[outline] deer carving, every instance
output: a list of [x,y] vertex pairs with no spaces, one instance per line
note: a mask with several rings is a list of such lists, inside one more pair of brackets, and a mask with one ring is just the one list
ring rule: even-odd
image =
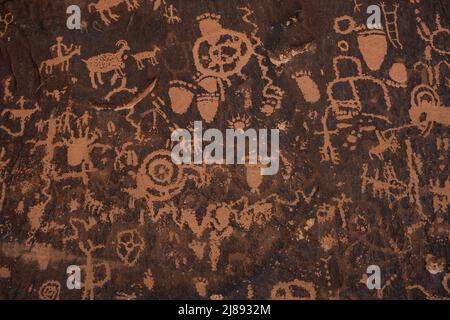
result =
[[123,70],[125,66],[124,60],[126,59],[125,52],[130,50],[128,43],[124,40],[120,40],[115,44],[119,49],[113,53],[104,53],[90,58],[86,60],[82,60],[86,65],[89,72],[92,87],[96,90],[97,86],[96,79],[100,85],[103,85],[102,74],[114,71],[117,76],[125,77]]
[[153,50],[149,51],[145,51],[134,54],[132,56],[136,61],[139,70],[142,70],[144,67],[144,61],[149,60],[150,62],[153,66],[159,63],[156,57],[159,52],[160,52],[160,48],[156,46]]
[[89,12],[97,11],[100,15],[101,20],[105,23],[106,26],[110,25],[111,21],[117,21],[119,17],[117,14],[112,13],[111,9],[121,4],[122,3],[126,3],[128,11],[131,11],[138,8],[140,4],[139,5],[139,0],[99,0],[98,2],[89,4],[88,7]]

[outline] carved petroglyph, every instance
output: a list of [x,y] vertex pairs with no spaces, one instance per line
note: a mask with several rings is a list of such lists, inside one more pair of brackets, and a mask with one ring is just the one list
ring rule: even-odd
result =
[[[204,183],[202,178],[201,169],[179,166],[175,166],[171,159],[171,152],[167,150],[159,150],[148,155],[143,161],[141,166],[136,174],[136,187],[123,190],[131,196],[131,203],[138,199],[145,199],[149,208],[153,208],[153,201],[167,201],[182,191],[185,185],[187,180],[192,178],[200,185]],[[187,171],[192,171],[191,175]]]
[[174,112],[178,114],[183,114],[187,111],[191,104],[193,100],[195,95],[196,87],[192,84],[181,81],[171,81],[169,91],[168,93],[171,100],[171,107]]
[[0,38],[3,38],[6,34],[10,25],[11,25],[14,20],[14,18],[12,14],[10,13],[6,13],[5,15],[1,15],[0,13],[0,21],[1,27],[0,34]]
[[[296,279],[288,282],[281,282],[275,285],[272,289],[270,299],[277,300],[315,300],[317,293],[313,283]],[[307,292],[308,295],[304,297],[295,293],[299,291],[298,289],[301,289]]]
[[61,285],[58,281],[54,280],[51,280],[44,282],[39,289],[38,295],[40,300],[59,300],[60,297]]
[[[312,15],[315,2],[306,0],[299,6],[288,0],[276,10],[269,9],[278,1],[260,0],[257,6],[250,1],[216,1],[211,7],[166,0],[91,0],[87,2],[91,14],[83,18],[82,31],[68,31],[46,19],[55,6],[45,5],[46,13],[27,20],[20,16],[26,1],[9,1],[0,16],[0,44],[5,62],[0,65],[0,235],[0,293],[4,296],[42,299],[144,299],[180,297],[190,299],[448,299],[450,274],[445,253],[449,240],[450,178],[448,174],[450,145],[448,99],[449,78],[448,33],[443,9],[420,0],[381,2],[380,23],[375,30],[365,23],[369,1],[357,0],[322,7],[324,14]],[[269,178],[260,175],[262,164],[173,164],[171,133],[181,125],[194,137],[198,119],[219,130],[277,128],[280,132],[280,173]],[[66,290],[64,277],[68,265],[81,266],[81,290]],[[380,290],[367,290],[367,266],[377,264],[383,272]],[[24,29],[47,43],[21,37]],[[204,151],[195,142],[190,151]],[[51,37],[40,35],[45,26]]]
[[449,211],[450,201],[450,180],[447,180],[442,184],[437,181],[430,181],[430,190],[433,195],[433,204],[434,210],[435,212],[446,213],[448,209]]
[[126,4],[128,12],[133,11],[140,7],[140,0],[99,0],[95,3],[90,3],[88,6],[89,12],[94,12],[94,11],[98,12],[103,23],[108,27],[114,20],[114,22],[119,19],[119,15],[112,13],[112,9],[122,4]]
[[160,51],[160,47],[155,47],[153,50],[149,51],[140,52],[135,54],[132,54],[132,56],[136,61],[137,65],[139,69],[140,70],[144,69],[144,62],[148,59],[153,66],[154,66],[158,64],[159,63],[157,57]]
[[403,49],[403,45],[400,41],[399,37],[398,22],[398,14],[399,4],[395,3],[392,10],[389,10],[387,5],[382,1],[381,6],[385,21],[385,28],[387,32],[387,35],[391,44],[396,48]]
[[178,11],[173,4],[168,4],[166,0],[153,0],[153,9],[154,11],[161,10],[162,12],[162,16],[166,19],[167,23],[172,24],[181,23],[182,19],[178,16]]
[[259,52],[263,47],[260,39],[257,35],[258,29],[257,25],[250,21],[249,16],[253,13],[247,8],[239,8],[246,13],[242,19],[253,27],[250,37],[243,33],[222,27],[220,15],[208,13],[202,15],[197,18],[201,35],[196,41],[193,48],[194,63],[198,73],[194,78],[198,86],[196,86],[180,81],[173,81],[169,92],[173,109],[178,113],[183,113],[187,111],[195,97],[198,110],[202,118],[208,123],[214,120],[221,104],[225,99],[225,90],[232,85],[234,77],[244,79],[243,69],[249,62],[252,57],[256,58],[265,84],[262,94],[265,99],[261,108],[262,112],[269,115],[281,107],[281,102],[283,95],[283,91],[273,84],[273,80],[268,75],[268,69],[264,56]]
[[66,94],[67,90],[67,87],[65,87],[60,90],[56,89],[55,89],[51,91],[49,90],[44,90],[44,95],[47,97],[51,98],[56,101],[59,102],[61,101],[62,97]]
[[39,71],[45,74],[52,74],[55,68],[59,66],[60,72],[68,72],[70,64],[70,60],[75,56],[81,54],[81,46],[74,46],[72,43],[69,47],[63,43],[63,37],[59,36],[56,39],[56,44],[52,45],[50,48],[53,58],[44,61],[40,64]]
[[8,76],[2,80],[3,92],[3,101],[5,104],[11,102],[13,102],[12,101],[14,97],[12,91],[12,84],[13,78],[12,76]]
[[2,146],[0,153],[0,176],[2,183],[1,181],[0,198],[0,211],[3,207],[3,204],[5,200],[6,192],[6,183],[5,179],[6,175],[6,168],[8,164],[11,160],[6,157],[6,151]]
[[343,16],[336,19],[334,25],[335,32],[342,35],[348,35],[354,32],[357,32],[357,40],[359,49],[367,65],[371,71],[375,71],[379,70],[384,61],[387,54],[387,42],[385,33],[383,30],[373,29],[366,30],[365,25],[358,25],[352,17],[348,16]]
[[125,66],[124,60],[125,58],[125,52],[130,51],[130,48],[126,40],[120,40],[115,44],[118,48],[117,52],[111,53],[106,53],[95,56],[83,61],[85,63],[88,70],[92,88],[97,89],[98,87],[97,83],[103,86],[102,74],[114,72],[113,79],[119,77],[125,77],[123,70]]
[[118,78],[120,78],[120,82],[119,86],[115,88],[114,88],[105,96],[105,100],[110,101],[113,96],[120,93],[125,92],[127,92],[133,95],[137,93],[138,90],[137,87],[130,87],[132,88],[127,87],[127,79],[124,77],[121,78],[120,77],[116,72],[111,80],[111,84],[115,84]]
[[144,241],[140,235],[136,230],[127,230],[121,232],[117,234],[117,240],[116,251],[119,257],[124,264],[128,266],[134,266],[138,261],[143,249],[146,247]]
[[19,121],[19,130],[11,128],[9,126],[2,124],[0,125],[0,129],[6,131],[10,136],[15,137],[19,137],[23,135],[25,130],[26,125],[28,121],[35,113],[41,111],[41,107],[36,103],[30,108],[29,106],[32,102],[26,99],[23,96],[16,100],[15,105],[20,108],[4,108],[0,114],[3,119],[7,118],[13,121]]
[[368,176],[368,165],[364,165],[363,169],[362,182],[362,193],[366,192],[366,190],[370,185],[372,188],[372,194],[377,197],[385,199],[389,201],[389,205],[392,206],[395,202],[400,200],[401,198],[405,196],[406,188],[407,188],[406,184],[399,180],[396,173],[394,168],[391,163],[386,163],[382,169],[381,176],[379,169],[375,169],[375,172],[373,176]]
[[295,80],[298,86],[301,91],[306,102],[313,103],[318,102],[320,99],[320,92],[318,87],[315,81],[311,78],[311,74],[307,72],[297,72],[293,77]]
[[450,54],[450,50],[448,48],[449,39],[450,35],[450,30],[442,26],[440,14],[436,15],[435,26],[436,27],[434,31],[431,31],[429,27],[422,19],[420,16],[420,11],[416,10],[417,31],[421,39],[427,43],[429,47],[442,56],[446,56]]
[[434,122],[446,126],[450,126],[450,112],[448,107],[442,105],[439,97],[431,87],[427,85],[421,85],[416,87],[415,87],[411,93],[411,106],[409,113],[411,119],[411,123],[421,129],[421,130],[424,135],[428,135],[433,126]]
[[[382,109],[389,110],[392,106],[391,98],[385,82],[371,76],[363,74],[361,62],[357,58],[350,56],[338,56],[333,59],[333,66],[336,78],[327,84],[327,96],[331,106],[326,109],[321,121],[323,128],[323,132],[315,132],[324,135],[324,143],[320,150],[323,161],[331,161],[334,163],[339,163],[339,152],[332,144],[332,136],[337,135],[342,131],[351,128],[355,128],[353,124],[355,119],[359,119],[361,124],[366,125],[359,128],[360,133],[356,135],[352,132],[347,138],[348,142],[353,144],[356,143],[361,136],[361,130],[372,132],[376,130],[370,123],[375,119],[379,120],[386,123],[390,123],[389,119],[383,115],[370,112],[365,112],[366,107],[364,105],[369,101],[364,101],[361,97],[361,86],[370,86],[382,93],[377,98]],[[336,130],[330,130],[329,126],[330,116],[336,120]],[[348,66],[352,66],[350,74],[342,69],[344,65]]]
[[84,279],[82,283],[82,299],[84,300],[88,299],[93,300],[95,296],[95,289],[103,287],[107,282],[111,280],[111,271],[110,266],[106,263],[94,263],[93,259],[93,255],[95,251],[100,250],[106,247],[103,245],[94,245],[91,240],[86,240],[87,245],[82,241],[78,241],[79,248],[86,258],[86,264],[82,266],[82,270],[85,275]]
[[179,23],[181,22],[181,18],[177,15],[178,10],[175,8],[173,4],[169,4],[171,5],[165,5],[164,12],[163,16],[166,18],[168,23],[171,24]]

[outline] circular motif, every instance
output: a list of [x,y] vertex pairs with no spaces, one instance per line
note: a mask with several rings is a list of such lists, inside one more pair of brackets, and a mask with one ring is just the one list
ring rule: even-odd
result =
[[433,49],[441,55],[445,56],[450,54],[450,46],[449,42],[450,36],[450,31],[447,29],[440,29],[432,34],[431,37],[430,42]]
[[339,17],[335,19],[334,25],[334,29],[338,34],[347,35],[353,32],[354,31],[358,30],[358,27],[355,21],[351,16],[345,15],[346,16]]
[[59,282],[54,280],[49,280],[51,281],[47,281],[42,284],[39,290],[39,299],[44,300],[59,300],[60,290],[61,290],[61,286]]

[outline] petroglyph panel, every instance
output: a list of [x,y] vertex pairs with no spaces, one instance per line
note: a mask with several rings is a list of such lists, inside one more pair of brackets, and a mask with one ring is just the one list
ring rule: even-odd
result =
[[[380,25],[369,29],[367,7],[376,3],[366,0],[70,0],[81,9],[81,29],[67,29],[67,1],[19,0],[0,3],[0,299],[383,299],[450,299],[450,103],[449,18],[443,1],[384,0],[380,7]],[[193,137],[197,134],[194,121],[202,121],[203,129],[280,130],[279,171],[273,176],[260,175],[263,164],[175,164],[171,157],[173,131],[184,127]],[[68,265],[80,266],[81,289],[70,290],[66,285]],[[367,268],[372,265],[379,266],[382,276],[380,289],[369,290]],[[202,147],[194,144],[192,153]]]

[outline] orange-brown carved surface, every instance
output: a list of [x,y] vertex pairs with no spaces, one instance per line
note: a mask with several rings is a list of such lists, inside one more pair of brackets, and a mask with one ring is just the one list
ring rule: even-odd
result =
[[[386,0],[381,6],[381,29],[368,29],[366,8],[373,3],[367,0],[73,0],[13,0],[0,3],[0,299],[448,299],[450,295],[450,232],[449,219],[450,183],[449,8],[444,1]],[[171,132],[179,127],[194,130],[194,121],[202,121],[204,128],[280,129],[280,171],[274,176],[260,176],[258,165],[175,165],[171,159]],[[81,7],[81,30],[68,30],[66,8],[74,3]],[[366,287],[368,265],[380,266],[383,286],[375,291]],[[81,266],[81,290],[68,290],[66,268],[71,265]]]

